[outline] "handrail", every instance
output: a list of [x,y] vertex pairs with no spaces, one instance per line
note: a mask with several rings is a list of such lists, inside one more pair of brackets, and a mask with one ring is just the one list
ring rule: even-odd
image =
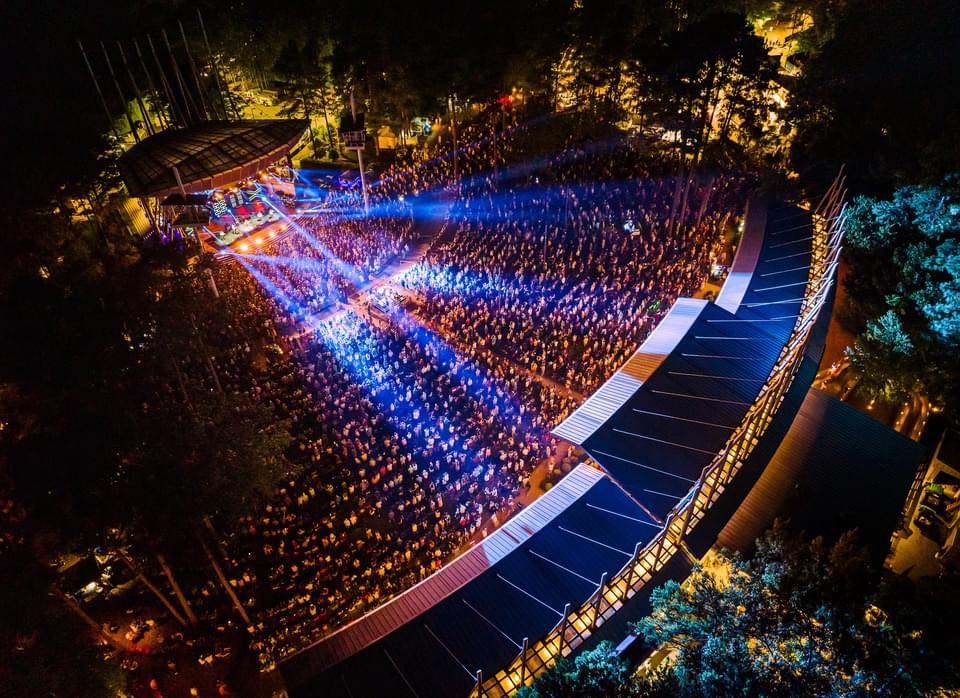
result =
[[801,364],[811,332],[833,285],[841,246],[846,208],[843,169],[839,173],[813,212],[813,250],[803,303],[791,333],[760,391],[738,426],[687,493],[668,514],[662,528],[654,538],[641,548],[638,543],[631,558],[615,575],[603,580],[594,593],[572,612],[567,604],[562,620],[539,641],[525,644],[524,650],[504,669],[485,680],[480,674],[470,696],[477,698],[491,698],[510,695],[523,685],[530,683],[559,658],[572,652],[667,565],[681,547],[687,532],[694,528],[718,499],[756,446],[775,416]]

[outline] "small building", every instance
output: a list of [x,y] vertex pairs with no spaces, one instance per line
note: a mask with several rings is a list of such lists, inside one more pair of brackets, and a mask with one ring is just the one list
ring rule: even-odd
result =
[[384,124],[377,132],[377,147],[380,151],[385,149],[390,150],[396,149],[398,145],[398,138],[395,132],[388,126]]

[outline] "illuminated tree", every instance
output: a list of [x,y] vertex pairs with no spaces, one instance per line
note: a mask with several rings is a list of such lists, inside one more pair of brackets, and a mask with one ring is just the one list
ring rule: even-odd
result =
[[643,676],[635,674],[624,660],[618,658],[611,643],[602,641],[595,649],[583,652],[574,659],[562,658],[536,680],[533,685],[521,688],[517,694],[518,698],[668,698],[676,695],[678,684],[672,672],[664,669]]
[[788,533],[777,524],[759,540],[754,558],[721,557],[718,567],[696,568],[686,583],[669,582],[652,593],[652,613],[636,626],[648,642],[677,649],[673,670],[682,696],[792,696],[921,695],[926,689],[951,687],[956,681],[947,647],[925,637],[917,617],[878,584],[879,578],[852,534],[843,535],[833,546],[818,538],[808,540]]
[[677,28],[664,31],[658,40],[638,45],[639,58],[634,65],[634,73],[643,95],[640,106],[654,122],[676,133],[680,150],[697,162],[716,125],[719,139],[726,140],[736,124],[748,141],[758,139],[766,112],[765,95],[775,74],[775,66],[760,37],[756,35],[742,14],[718,10],[694,17]]
[[936,186],[915,186],[898,188],[890,199],[857,198],[849,207],[846,228],[847,255],[852,267],[846,281],[850,303],[845,316],[861,332],[849,355],[861,381],[861,386],[869,395],[888,400],[901,400],[918,385],[953,411],[957,406],[957,389],[960,373],[955,359],[960,346],[960,249],[957,239],[960,228],[960,193],[955,176]]

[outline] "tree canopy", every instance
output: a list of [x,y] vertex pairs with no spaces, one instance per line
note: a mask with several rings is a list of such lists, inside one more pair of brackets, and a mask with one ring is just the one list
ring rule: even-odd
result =
[[651,614],[636,626],[647,641],[656,645],[665,643],[677,650],[672,669],[680,685],[679,696],[789,696],[922,695],[926,690],[952,688],[958,680],[930,658],[950,655],[934,634],[927,636],[914,615],[904,612],[896,596],[883,585],[851,532],[842,536],[832,544],[790,533],[778,523],[759,540],[753,558],[722,557],[719,570],[696,569],[683,585],[671,582],[653,591]]
[[[57,245],[51,237],[37,237],[21,258],[28,262],[0,288],[0,317],[6,330],[0,345],[0,382],[14,387],[22,405],[18,436],[6,449],[17,494],[29,508],[36,525],[97,544],[108,528],[125,528],[173,547],[184,540],[184,531],[207,516],[232,518],[256,504],[290,468],[282,456],[289,442],[288,424],[263,405],[217,393],[213,361],[220,332],[218,304],[192,270],[172,262],[165,250],[157,256],[148,249],[131,255],[122,238],[102,237],[92,229],[68,227]],[[199,374],[185,378],[178,367],[191,362]]]
[[[114,698],[124,684],[119,666],[105,660],[99,648],[89,640],[90,629],[71,614],[56,591],[51,569],[36,558],[26,541],[21,540],[11,545],[4,545],[0,559],[0,650],[0,696],[88,696],[92,698]],[[4,524],[7,531],[11,522],[7,520]]]
[[798,131],[792,141],[791,163],[812,191],[823,191],[842,163],[847,165],[852,191],[884,196],[901,184],[936,182],[943,174],[960,169],[960,55],[954,48],[960,44],[960,30],[955,3],[948,0],[896,0],[888,3],[874,0],[842,0],[838,2],[810,3],[819,37],[797,60],[802,70],[792,92],[790,116]]
[[516,694],[518,698],[669,698],[676,695],[679,687],[676,677],[667,667],[645,674],[636,674],[626,661],[618,657],[611,642],[603,641],[595,648],[579,654],[573,659],[561,658],[531,685],[522,687]]
[[850,356],[863,386],[871,395],[890,401],[901,400],[918,386],[955,413],[960,395],[957,360],[960,339],[960,176],[950,175],[937,185],[900,187],[888,198],[858,197],[849,205],[845,241],[851,269],[846,281],[849,297],[846,319],[861,333]]

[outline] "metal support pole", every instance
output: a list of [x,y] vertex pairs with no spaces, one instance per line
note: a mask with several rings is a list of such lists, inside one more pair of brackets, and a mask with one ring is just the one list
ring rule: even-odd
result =
[[136,100],[142,115],[149,135],[154,135],[155,132],[149,114],[143,101],[141,93],[128,62],[120,41],[118,39],[117,44],[121,59],[129,79],[134,90]]
[[[228,85],[225,91],[221,79],[219,65],[215,55],[211,50],[200,9],[198,7],[197,14],[205,46],[215,77],[219,97],[223,110],[225,120],[230,120],[230,113],[227,104],[227,100],[224,92],[229,92]],[[231,106],[233,106],[236,114],[236,119],[240,121],[240,116],[231,100]]]
[[186,196],[186,192],[178,169],[176,166],[172,166],[172,170],[179,188],[180,192],[183,196]]
[[624,597],[624,602],[629,597],[633,584],[635,576],[635,571],[636,567],[639,563],[639,556],[641,549],[641,543],[637,542],[635,545],[634,553],[632,559],[629,573],[627,577],[627,582]]
[[529,642],[528,637],[524,637],[522,643],[521,663],[520,672],[520,686],[525,686],[527,666],[526,665]]
[[174,120],[179,122],[184,125],[189,124],[189,119],[186,113],[176,100],[172,89],[160,62],[151,36],[148,33],[147,38],[148,44],[159,73],[161,83],[163,87],[172,111]]
[[205,271],[207,276],[208,284],[215,299],[220,297],[220,293],[213,274],[211,269],[207,268]]
[[188,60],[194,80],[200,104],[201,117],[204,119],[209,119],[209,113],[207,109],[203,94],[203,89],[200,82],[195,62],[190,51],[188,42],[182,22],[178,19],[178,24]]
[[478,698],[485,696],[485,693],[483,689],[483,685],[482,670],[478,669],[476,673],[476,690]]
[[168,126],[167,118],[162,107],[162,102],[152,77],[147,67],[137,40],[134,37],[133,43],[142,69],[146,77],[148,88],[153,94],[157,108],[157,116],[162,130]]
[[131,132],[136,142],[140,142],[139,134],[130,114],[127,101],[123,94],[104,43],[100,41],[101,48],[105,57],[110,75],[113,81]]
[[[364,169],[362,153],[364,145],[361,145],[357,150],[358,160],[358,164],[360,171],[362,194],[364,205],[364,212],[366,216],[369,212],[369,204]],[[351,89],[350,96],[350,103],[352,116],[355,124],[356,122],[356,112],[354,94],[353,89]]]
[[559,643],[558,658],[563,658],[563,652],[566,642],[566,632],[569,625],[569,621],[568,619],[571,605],[569,602],[564,605],[562,624],[560,630],[560,638]]
[[606,585],[607,574],[605,571],[602,575],[597,593],[597,598],[594,607],[594,614],[590,625],[591,632],[595,630],[598,622],[600,611]]
[[458,175],[459,171],[458,166],[458,141],[456,115],[456,95],[448,96],[448,106],[451,117],[452,136],[453,146],[453,177],[455,182],[459,185]]
[[[709,487],[706,498],[707,506],[709,506],[714,493],[719,484],[720,478],[725,467],[729,465],[726,461],[727,455],[725,454],[722,462],[713,473],[713,483]],[[732,464],[730,467],[732,470]],[[709,477],[709,473],[708,475],[705,477]]]
[[111,131],[117,141],[121,141],[119,135],[114,125],[113,120],[103,94],[96,77],[82,44],[78,38],[77,43],[85,63],[94,85],[109,125]]
[[675,518],[672,513],[667,517],[655,554],[655,567],[654,572],[658,571],[660,564],[660,560],[663,550],[669,529],[672,524],[673,519]]
[[188,120],[192,121],[194,117],[193,115],[197,110],[185,86],[176,58],[174,54],[165,29],[161,29],[161,34],[168,52],[174,76],[177,82],[179,89],[184,101],[184,107]]
[[160,230],[159,225],[152,211],[148,200],[144,197],[139,197],[140,204],[144,211],[147,218],[150,223],[153,230],[160,237]]
[[815,214],[820,212],[824,206],[827,200],[839,183],[842,176],[844,176],[845,168],[845,163],[841,165],[838,173],[814,210]]
[[683,517],[683,521],[677,542],[678,546],[684,539],[693,510],[696,505],[696,501],[703,487],[703,479],[699,478],[697,483],[695,491],[694,491],[686,508],[686,513]]

